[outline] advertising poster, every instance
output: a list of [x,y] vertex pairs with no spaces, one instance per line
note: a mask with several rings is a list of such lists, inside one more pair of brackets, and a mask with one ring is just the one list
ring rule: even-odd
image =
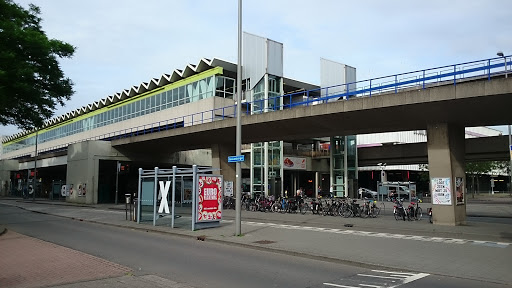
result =
[[284,157],[283,164],[283,169],[296,170],[306,170],[306,158],[292,157]]
[[83,183],[77,185],[79,186],[77,188],[78,196],[83,197],[86,195],[86,185],[85,183],[81,184]]
[[233,197],[233,181],[225,181],[224,184],[224,196],[231,197]]
[[461,177],[456,177],[456,183],[455,181],[456,189],[456,203],[457,205],[461,205],[464,204],[464,185],[463,178]]
[[219,176],[206,176],[198,176],[198,196],[196,209],[197,213],[196,223],[202,222],[220,221],[222,217],[222,213],[221,209],[222,205],[223,181],[223,178]]
[[431,183],[432,204],[439,205],[451,205],[452,203],[451,188],[450,178],[432,178],[431,181],[432,185]]

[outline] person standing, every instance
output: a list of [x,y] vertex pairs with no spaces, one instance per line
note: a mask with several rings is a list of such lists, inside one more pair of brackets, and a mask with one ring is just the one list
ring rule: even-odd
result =
[[334,195],[334,189],[332,184],[330,187],[329,193],[329,197],[332,198]]

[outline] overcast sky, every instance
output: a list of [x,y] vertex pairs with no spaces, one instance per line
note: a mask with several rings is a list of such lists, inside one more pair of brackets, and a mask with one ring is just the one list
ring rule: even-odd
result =
[[[356,1],[326,0],[245,0],[243,4],[243,30],[284,44],[284,73],[286,77],[319,85],[320,57],[356,67],[358,80],[494,57],[499,49],[507,55],[512,54],[512,0],[472,0],[426,1],[396,0],[380,1],[360,0]],[[197,64],[201,58],[219,58],[237,63],[237,0],[122,0],[94,0],[80,1],[58,0],[13,0],[25,8],[30,2],[41,8],[42,25],[48,36],[67,42],[77,47],[74,58],[61,61],[62,71],[75,82],[73,99],[56,111],[56,117],[166,73],[170,74],[175,69],[183,69],[188,63]],[[17,128],[0,126],[0,135],[9,135],[18,132]]]

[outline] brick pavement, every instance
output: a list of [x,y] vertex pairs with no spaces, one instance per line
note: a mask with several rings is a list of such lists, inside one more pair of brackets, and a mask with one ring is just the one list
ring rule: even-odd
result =
[[122,276],[131,272],[130,268],[119,265],[94,256],[34,238],[23,235],[12,231],[7,231],[0,239],[1,254],[0,261],[0,287],[24,288],[53,286],[67,283],[71,283]]

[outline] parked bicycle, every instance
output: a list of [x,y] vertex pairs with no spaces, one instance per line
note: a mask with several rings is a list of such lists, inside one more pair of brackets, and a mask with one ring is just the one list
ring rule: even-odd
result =
[[361,217],[365,218],[372,217],[370,218],[375,218],[379,215],[380,211],[380,208],[376,206],[376,201],[372,199],[369,199],[365,197],[362,209],[361,216]]
[[350,217],[361,217],[361,208],[359,204],[357,203],[357,199],[353,199],[351,203],[349,204],[344,208],[342,213],[343,217],[347,218]]
[[403,203],[403,199],[399,199],[401,200],[395,200],[395,206],[394,204],[393,214],[395,218],[397,221],[401,218],[405,221],[407,216],[407,210],[404,208]]
[[409,206],[408,207],[408,214],[410,218],[414,218],[416,220],[421,220],[422,216],[423,216],[422,209],[419,205],[422,201],[421,199],[416,199],[416,201],[411,201]]

